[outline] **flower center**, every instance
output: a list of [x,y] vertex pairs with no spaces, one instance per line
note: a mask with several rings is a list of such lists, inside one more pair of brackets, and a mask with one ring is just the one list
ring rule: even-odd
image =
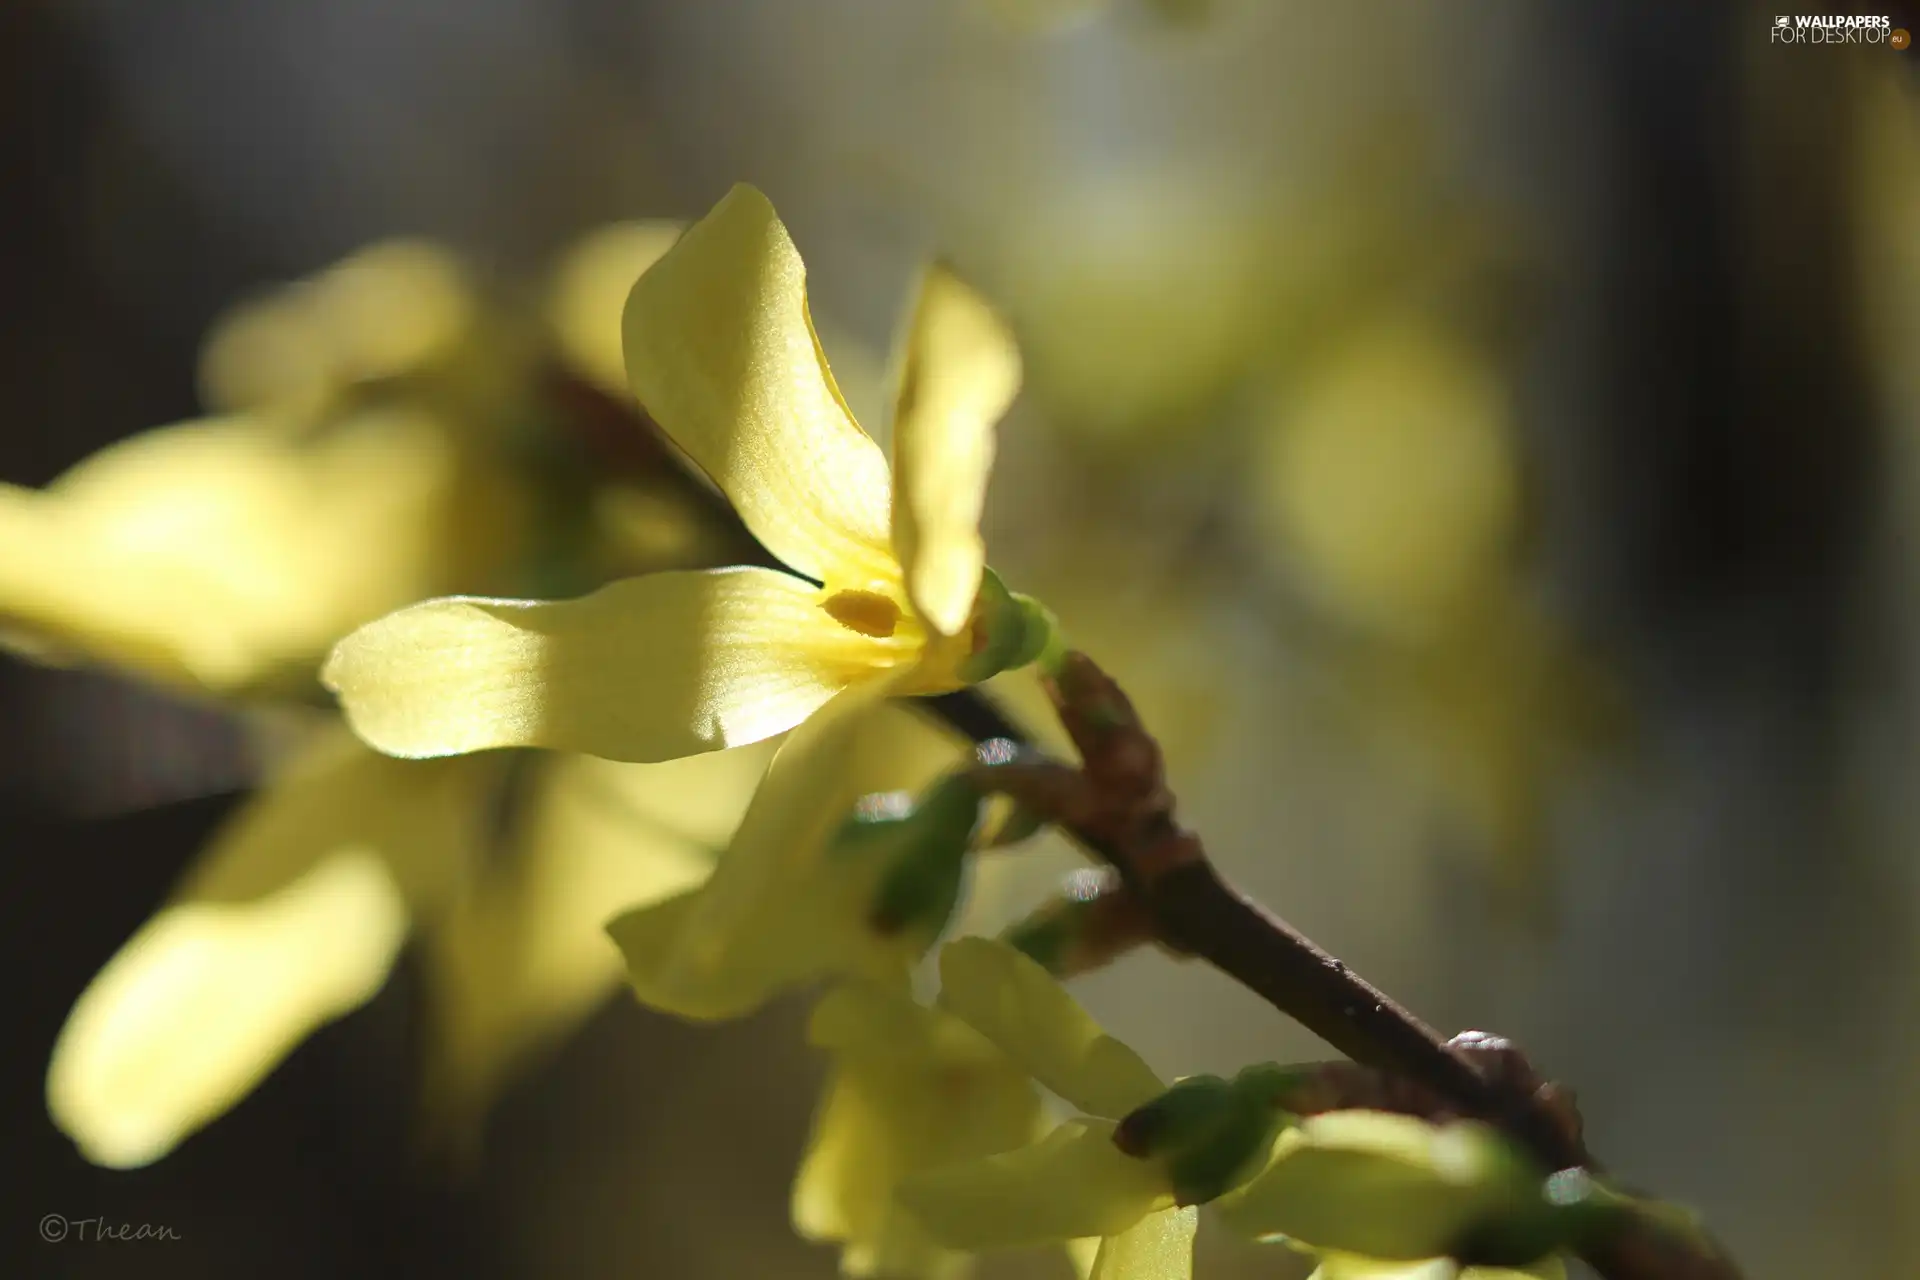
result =
[[825,600],[823,607],[837,622],[851,630],[875,638],[889,638],[894,634],[901,617],[900,607],[887,596],[877,592],[856,589],[839,591]]

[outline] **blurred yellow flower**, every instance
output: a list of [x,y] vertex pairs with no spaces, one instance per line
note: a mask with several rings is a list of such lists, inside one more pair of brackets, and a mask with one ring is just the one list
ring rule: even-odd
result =
[[1518,534],[1520,491],[1507,389],[1483,357],[1428,325],[1395,320],[1378,324],[1352,341],[1266,424],[1261,437],[1257,508],[1282,565],[1324,606],[1344,620],[1391,637],[1423,639],[1464,620],[1509,570]]
[[[494,756],[420,764],[386,760],[337,727],[321,735],[224,826],[171,899],[95,977],[74,1007],[54,1049],[47,1082],[49,1111],[90,1160],[117,1168],[148,1164],[239,1101],[314,1029],[366,1002],[381,988],[411,926],[424,927],[439,1023],[429,1085],[435,1120],[453,1126],[472,1122],[508,1068],[534,1046],[579,1018],[618,982],[618,957],[596,930],[601,920],[634,900],[675,892],[700,879],[749,794],[756,762],[748,751],[642,770],[558,756],[532,782],[524,831],[503,834],[488,827],[495,794],[509,781],[510,757]],[[506,872],[485,870],[503,840],[512,843]]]
[[1381,317],[1350,336],[1299,390],[1270,404],[1261,424],[1251,496],[1273,563],[1313,604],[1351,633],[1330,658],[1349,711],[1369,738],[1490,855],[1513,889],[1533,892],[1558,775],[1622,737],[1621,705],[1604,669],[1523,592],[1523,471],[1507,377],[1488,355],[1417,312]]
[[975,1251],[1100,1238],[1092,1273],[1098,1280],[1188,1280],[1196,1210],[1177,1206],[1168,1171],[1161,1162],[1128,1155],[1113,1141],[1117,1121],[1165,1092],[1167,1087],[1134,1052],[1105,1034],[1063,988],[1033,961],[1003,943],[977,937],[959,939],[942,949],[939,1006],[970,1026],[1043,1086],[1083,1112],[1034,1144],[980,1159],[950,1163],[903,1179],[898,1199],[934,1240],[950,1248]]
[[726,495],[748,528],[791,572],[752,567],[655,574],[616,582],[585,598],[555,603],[467,598],[427,601],[370,624],[338,644],[323,674],[359,734],[387,753],[424,758],[504,746],[558,747],[629,761],[661,760],[764,739],[794,726],[835,697],[881,685],[896,696],[955,689],[971,678],[985,560],[978,525],[992,453],[992,426],[1016,391],[1020,365],[1010,337],[980,299],[944,270],[926,275],[910,325],[894,426],[894,484],[882,453],[851,418],[825,364],[808,315],[803,266],[786,231],[761,193],[739,185],[635,284],[625,315],[627,371],[641,402],[670,437]]
[[626,765],[575,755],[523,757],[527,793],[520,819],[501,836],[509,854],[473,868],[429,925],[421,944],[432,1001],[423,1102],[434,1130],[455,1141],[465,1140],[515,1069],[578,1025],[621,985],[625,964],[603,929],[615,913],[685,890],[708,876],[739,821],[771,754],[770,745],[650,766]]
[[812,1043],[832,1054],[833,1066],[792,1196],[795,1228],[810,1239],[842,1242],[842,1272],[855,1276],[949,1276],[961,1268],[966,1256],[937,1246],[892,1200],[899,1179],[924,1169],[1012,1149],[1036,1138],[1041,1121],[1041,1102],[1027,1075],[958,1018],[915,1003],[900,986],[848,981],[831,989],[814,1008],[809,1033]]
[[0,631],[37,657],[101,661],[186,690],[231,694],[290,679],[308,683],[326,645],[362,620],[448,585],[483,577],[505,557],[517,516],[512,487],[459,449],[442,420],[396,407],[365,411],[309,438],[294,439],[251,418],[223,419],[146,432],[90,457],[42,491],[0,486]]
[[1253,191],[1198,187],[1172,167],[1134,172],[1069,186],[1006,227],[997,276],[1006,281],[1007,303],[1027,345],[1035,395],[1067,425],[1099,433],[1187,432],[1248,368],[1273,325],[1276,210]]
[[444,356],[468,337],[480,314],[480,299],[462,264],[444,247],[424,240],[391,240],[369,246],[304,281],[285,286],[231,309],[211,331],[201,353],[200,384],[203,401],[216,412],[271,411],[284,414],[318,410],[330,395],[345,385],[405,374]]
[[631,395],[627,378],[621,316],[634,282],[669,250],[685,229],[682,223],[661,220],[613,223],[592,231],[571,245],[552,274],[546,306],[548,324],[572,367],[606,393],[624,401]]
[[[466,1137],[509,1071],[617,986],[622,963],[600,928],[614,912],[699,883],[737,822],[772,746],[645,770],[584,757],[485,757],[423,764],[386,759],[338,727],[317,729],[222,828],[169,901],[92,981],[64,1027],[47,1074],[50,1112],[91,1160],[124,1167],[152,1161],[235,1103],[316,1027],[366,1002],[382,985],[410,930],[419,928],[434,1024],[427,1039],[427,1117],[439,1137]],[[489,346],[476,332],[516,326],[514,316],[483,318],[463,271],[432,245],[382,245],[235,313],[209,341],[203,376],[230,417],[145,433],[86,460],[43,492],[0,487],[0,631],[33,657],[97,661],[179,689],[225,697],[309,697],[322,654],[352,626],[425,595],[518,579],[535,556],[573,557],[563,573],[593,574],[600,547],[531,536],[535,512],[575,502],[564,475],[520,469],[507,423],[547,387],[536,344]],[[598,298],[601,323],[617,334],[621,300],[577,262],[568,267],[581,328]],[[488,362],[485,350],[509,355],[481,383],[511,387],[498,404],[464,386],[462,368]],[[622,295],[646,262],[608,262]],[[561,435],[535,444],[563,451],[579,443]]]
[[477,790],[499,765],[486,761],[403,772],[337,730],[317,741],[224,826],[167,905],[131,938],[82,993],[58,1039],[47,1075],[48,1106],[55,1120],[94,1162],[122,1168],[148,1163],[233,1104],[315,1027],[363,1003],[379,989],[405,938],[410,907],[444,896],[477,845],[465,828],[478,821]]

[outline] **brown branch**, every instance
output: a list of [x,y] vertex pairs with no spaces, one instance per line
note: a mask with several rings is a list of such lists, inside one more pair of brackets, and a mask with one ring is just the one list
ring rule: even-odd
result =
[[[1233,889],[1213,868],[1198,837],[1176,824],[1159,748],[1116,683],[1083,654],[1071,653],[1049,682],[1049,693],[1083,760],[1079,767],[1046,758],[997,706],[974,689],[924,700],[938,717],[979,744],[1002,739],[1016,746],[1011,761],[977,766],[977,781],[1058,825],[1113,869],[1153,921],[1155,940],[1176,951],[1202,958],[1365,1067],[1408,1082],[1398,1096],[1408,1109],[1467,1115],[1494,1124],[1549,1169],[1602,1170],[1586,1147],[1570,1093],[1540,1078],[1517,1048],[1498,1038],[1471,1031],[1449,1040],[1279,918]],[[1739,1270],[1707,1236],[1648,1213],[1580,1251],[1605,1280],[1739,1280]],[[1360,1088],[1359,1076],[1342,1086]]]

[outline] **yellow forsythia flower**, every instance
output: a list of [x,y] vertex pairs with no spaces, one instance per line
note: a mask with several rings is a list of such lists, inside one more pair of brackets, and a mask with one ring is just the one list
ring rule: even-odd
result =
[[709,876],[766,766],[768,750],[756,748],[652,766],[625,765],[572,754],[523,759],[527,792],[522,818],[502,836],[510,856],[471,870],[439,913],[425,919],[421,948],[432,998],[423,1102],[438,1136],[464,1141],[505,1083],[527,1058],[570,1032],[621,986],[626,967],[604,932],[605,922],[618,912],[686,890]]
[[1033,1140],[1041,1121],[1041,1101],[1026,1073],[965,1023],[944,1011],[915,1004],[902,985],[849,981],[832,988],[813,1008],[809,1038],[831,1054],[834,1064],[793,1191],[794,1226],[807,1238],[842,1242],[842,1271],[852,1276],[946,1276],[963,1266],[964,1256],[938,1246],[894,1203],[893,1192],[902,1178],[928,1168],[1012,1149]]
[[317,1027],[365,1003],[381,988],[411,927],[424,926],[439,1023],[431,1054],[438,1122],[464,1124],[487,1102],[500,1074],[526,1050],[574,1022],[618,982],[618,958],[595,926],[618,907],[677,891],[702,878],[749,794],[758,761],[742,752],[644,769],[560,756],[532,780],[524,828],[516,833],[511,888],[481,871],[500,835],[487,826],[510,759],[496,756],[419,764],[386,760],[336,728],[321,736],[226,824],[169,901],[103,968],[79,998],[55,1046],[46,1086],[53,1118],[93,1162],[123,1168],[149,1163],[235,1104]]
[[978,525],[992,453],[992,427],[1017,390],[1020,363],[1010,338],[991,311],[957,279],[937,268],[925,277],[910,324],[893,429],[894,469],[849,414],[824,360],[808,314],[803,265],[785,229],[758,190],[738,186],[635,284],[624,316],[627,372],[643,406],[686,455],[724,492],[747,527],[790,572],[754,567],[653,574],[616,582],[582,599],[553,603],[456,597],[419,604],[364,627],[337,646],[324,674],[358,733],[387,753],[423,758],[508,746],[554,747],[628,761],[656,761],[762,740],[793,727],[839,694],[923,694],[961,687],[981,637],[974,623],[985,563]]
[[[698,884],[737,823],[771,747],[648,769],[570,756],[401,762],[371,752],[338,725],[314,733],[217,832],[166,905],[128,941],[81,995],[57,1042],[46,1080],[50,1113],[90,1160],[121,1167],[153,1161],[234,1104],[316,1027],[361,1005],[380,989],[411,930],[419,929],[436,1022],[428,1038],[429,1118],[445,1137],[472,1126],[508,1071],[617,987],[622,965],[599,928],[612,913]],[[203,372],[211,399],[242,415],[143,434],[87,460],[43,492],[0,487],[0,631],[33,654],[89,659],[180,688],[223,696],[305,692],[325,649],[350,627],[423,595],[520,572],[524,492],[494,451],[500,441],[421,375],[424,363],[457,364],[474,316],[460,274],[438,249],[383,245],[236,314],[210,340]],[[573,263],[571,324],[617,332],[623,292],[648,262],[629,255],[599,267],[618,275],[617,293]],[[509,374],[534,390],[532,365]]]
[[[1133,1052],[1104,1034],[1079,1005],[1038,965],[1002,942],[965,937],[942,950],[940,1006],[971,1026],[1043,1085],[1084,1112],[1032,1146],[927,1170],[902,1180],[897,1197],[933,1239],[952,1248],[982,1250],[1101,1237],[1092,1273],[1096,1280],[1188,1280],[1195,1207],[1178,1208],[1172,1166],[1140,1149],[1150,1102],[1164,1124],[1180,1123],[1168,1107],[1187,1085],[1170,1092]],[[1215,1170],[1221,1179],[1205,1192],[1228,1225],[1253,1239],[1282,1239],[1321,1255],[1321,1280],[1456,1280],[1443,1256],[1449,1246],[1490,1222],[1518,1222],[1543,1209],[1540,1173],[1486,1128],[1468,1121],[1441,1126],[1404,1116],[1350,1110],[1312,1117],[1252,1146],[1253,1159]],[[1526,1270],[1469,1269],[1471,1280],[1559,1278],[1559,1262],[1548,1256]],[[1236,1113],[1187,1112],[1205,1142],[1224,1135],[1209,1127]],[[1116,1145],[1117,1121],[1134,1134]],[[1235,1083],[1265,1070],[1251,1067]]]
[[834,839],[865,787],[856,765],[862,739],[874,734],[887,711],[884,683],[868,683],[833,701],[784,740],[711,878],[688,892],[630,909],[606,927],[626,959],[632,988],[644,1004],[691,1019],[714,1020],[744,1016],[782,990],[835,974],[859,974],[882,980],[899,979],[932,942],[941,920],[893,930],[876,929],[872,914],[894,850],[884,843],[850,851],[834,847]]
[[1100,1238],[1092,1273],[1095,1280],[1190,1280],[1196,1209],[1176,1207],[1166,1172],[1158,1164],[1122,1153],[1112,1140],[1117,1120],[1166,1091],[1166,1086],[1133,1051],[1103,1033],[1083,1008],[1038,965],[1005,944],[983,938],[963,938],[942,949],[940,1006],[970,1025],[1041,1084],[1085,1113],[1059,1126],[1038,1143],[999,1155],[933,1169],[902,1181],[899,1200],[936,1241],[953,1248],[980,1250]]
[[444,422],[429,414],[397,407],[366,410],[310,438],[295,438],[253,417],[218,419],[143,433],[83,461],[43,491],[0,484],[0,631],[35,656],[115,665],[177,688],[227,695],[285,679],[310,679],[317,658],[335,638],[359,622],[424,593],[483,574],[504,556],[517,511],[501,476],[462,453]]
[[311,277],[235,306],[213,328],[202,347],[199,378],[203,400],[217,412],[267,412],[293,418],[321,412],[340,391],[359,383],[409,374],[443,359],[471,337],[481,315],[480,299],[464,267],[446,248],[428,241],[400,239],[372,244]]

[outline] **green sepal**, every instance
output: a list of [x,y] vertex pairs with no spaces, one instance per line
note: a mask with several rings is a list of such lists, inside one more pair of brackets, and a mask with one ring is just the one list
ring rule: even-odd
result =
[[1698,1224],[1684,1209],[1625,1196],[1577,1168],[1558,1171],[1540,1182],[1539,1196],[1527,1199],[1510,1213],[1489,1219],[1469,1232],[1454,1248],[1455,1257],[1467,1265],[1519,1267],[1559,1250],[1576,1249],[1617,1229],[1630,1218],[1650,1219],[1680,1235],[1698,1235]]
[[969,684],[984,681],[999,673],[1032,663],[1057,641],[1058,628],[1050,612],[1031,597],[1008,590],[1003,581],[991,568],[984,568],[973,620],[976,649],[959,667],[959,676]]
[[1079,936],[1079,916],[1085,912],[1086,904],[1071,901],[1052,904],[1017,921],[1001,932],[1000,939],[1034,961],[1057,978],[1063,971],[1064,961]]
[[1032,596],[1014,591],[1012,596],[1022,615],[1022,643],[1008,664],[1011,669],[1038,662],[1049,670],[1057,664],[1059,655],[1064,654],[1066,648],[1063,634],[1052,611]]
[[943,931],[958,903],[964,883],[968,855],[986,797],[966,774],[951,774],[934,785],[903,813],[896,806],[864,820],[858,815],[843,831],[854,847],[871,848],[864,842],[883,838],[892,846],[882,855],[887,863],[873,900],[868,920],[878,932],[893,934],[911,930],[923,934],[929,944]]
[[1215,1075],[1197,1075],[1180,1080],[1162,1094],[1132,1111],[1120,1121],[1114,1132],[1114,1144],[1128,1154],[1142,1159],[1167,1157],[1209,1134],[1231,1091],[1229,1082]]

